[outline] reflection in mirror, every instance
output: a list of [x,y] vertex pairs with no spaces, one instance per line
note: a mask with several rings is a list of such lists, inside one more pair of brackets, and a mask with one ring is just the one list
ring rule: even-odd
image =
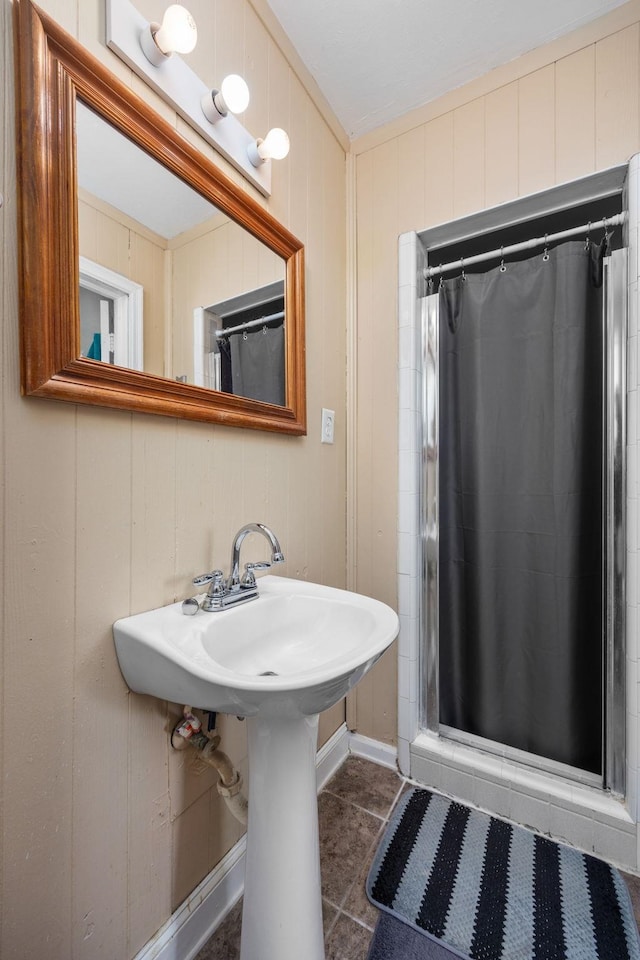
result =
[[143,285],[80,255],[79,272],[79,299],[81,356],[139,370],[143,370]]
[[259,288],[194,311],[194,330],[196,382],[235,394],[278,405],[284,405],[284,281],[276,281]]
[[95,113],[78,99],[76,110],[81,356],[144,371],[151,374],[281,406],[285,405],[285,261]]

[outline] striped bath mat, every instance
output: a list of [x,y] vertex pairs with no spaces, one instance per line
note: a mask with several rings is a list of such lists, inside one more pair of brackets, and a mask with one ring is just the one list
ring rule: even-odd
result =
[[640,960],[638,934],[625,882],[616,870],[600,860],[421,788],[404,795],[386,831],[369,872],[366,891],[373,904],[439,941],[456,955],[482,960]]

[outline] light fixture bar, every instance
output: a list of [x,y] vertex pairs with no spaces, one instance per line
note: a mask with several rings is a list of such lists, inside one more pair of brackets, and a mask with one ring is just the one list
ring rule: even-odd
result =
[[255,168],[248,157],[247,149],[255,140],[234,114],[229,113],[222,122],[213,124],[204,116],[201,105],[202,96],[210,90],[180,56],[175,54],[156,67],[148,61],[140,45],[140,35],[149,24],[129,0],[106,0],[106,45],[168,103],[175,109],[177,113],[260,191],[265,196],[271,196],[271,164],[266,162]]

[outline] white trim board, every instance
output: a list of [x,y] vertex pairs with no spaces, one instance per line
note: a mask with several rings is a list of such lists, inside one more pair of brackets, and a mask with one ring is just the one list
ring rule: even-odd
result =
[[356,733],[349,734],[349,752],[353,755],[367,759],[379,765],[395,770],[397,770],[398,764],[398,752],[396,747],[367,737]]
[[[136,955],[134,960],[192,960],[242,896],[244,885],[244,860],[246,845],[246,835],[239,840],[214,869],[195,889],[168,920]],[[317,752],[317,784],[319,792],[351,753],[395,769],[396,749],[349,731],[344,723]]]
[[142,285],[110,269],[83,256],[79,256],[79,287],[112,301],[114,306],[114,363],[135,370],[143,370],[143,299],[144,289]]

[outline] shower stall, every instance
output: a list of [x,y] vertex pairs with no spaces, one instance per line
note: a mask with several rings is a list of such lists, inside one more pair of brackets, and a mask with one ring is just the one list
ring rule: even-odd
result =
[[400,239],[399,602],[401,619],[399,689],[399,760],[404,771],[431,786],[583,845],[589,810],[601,810],[601,849],[633,834],[637,758],[628,754],[629,705],[626,701],[626,660],[636,653],[626,645],[626,411],[628,255],[630,223],[638,236],[627,165]]

